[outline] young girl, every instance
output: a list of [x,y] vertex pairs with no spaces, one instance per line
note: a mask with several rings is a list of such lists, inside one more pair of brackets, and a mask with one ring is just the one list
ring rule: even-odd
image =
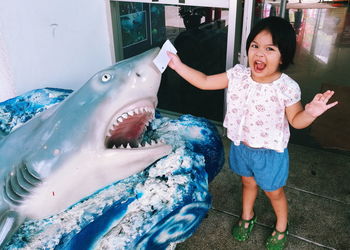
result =
[[264,191],[271,203],[276,216],[275,228],[265,243],[268,249],[283,249],[287,238],[288,207],[285,193],[283,188],[286,184],[289,166],[289,162],[287,146],[290,134],[289,129],[289,124],[295,128],[300,129],[307,127],[319,116],[331,107],[335,106],[337,102],[326,104],[335,92],[329,91],[315,95],[312,101],[303,108],[300,101],[301,96],[300,89],[297,83],[281,71],[287,68],[293,61],[296,44],[296,35],[290,23],[280,17],[268,17],[260,21],[252,30],[248,37],[246,46],[249,66],[236,65],[224,73],[208,76],[183,64],[177,55],[168,52],[170,59],[169,66],[190,83],[199,89],[212,90],[228,88],[227,93],[227,110],[224,121],[224,125],[227,129],[227,137],[232,140],[229,159],[230,168],[242,178],[242,212],[240,220],[233,228],[232,234],[236,240],[243,241],[247,240],[252,230],[257,218],[253,208],[258,192],[258,186]]

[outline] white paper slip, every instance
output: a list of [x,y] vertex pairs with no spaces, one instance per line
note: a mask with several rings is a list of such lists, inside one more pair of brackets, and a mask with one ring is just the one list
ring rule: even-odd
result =
[[170,59],[167,54],[167,51],[169,51],[176,54],[177,52],[176,48],[173,45],[168,39],[163,45],[158,55],[157,55],[153,61],[153,62],[162,74],[164,72],[170,60]]

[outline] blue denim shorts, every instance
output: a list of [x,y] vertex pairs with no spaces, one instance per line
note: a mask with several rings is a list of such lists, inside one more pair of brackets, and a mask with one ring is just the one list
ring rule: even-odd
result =
[[254,177],[255,180],[258,186],[265,191],[274,191],[286,185],[287,180],[288,176],[289,166],[289,160],[288,149],[286,148],[283,153],[278,152],[270,149],[258,148],[251,148],[241,143],[238,147],[232,143],[231,144],[229,159],[229,165],[232,170],[236,173],[241,176],[250,177]]

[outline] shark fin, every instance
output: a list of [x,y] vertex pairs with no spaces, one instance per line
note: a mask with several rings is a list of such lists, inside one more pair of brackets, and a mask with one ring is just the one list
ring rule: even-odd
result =
[[3,248],[8,242],[13,234],[24,220],[24,218],[20,218],[17,212],[9,210],[7,210],[1,215],[0,220],[0,249],[4,249]]

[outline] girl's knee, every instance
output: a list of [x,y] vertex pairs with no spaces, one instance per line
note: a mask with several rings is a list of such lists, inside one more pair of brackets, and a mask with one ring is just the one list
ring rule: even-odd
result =
[[279,188],[279,189],[272,191],[265,191],[265,193],[270,200],[273,199],[273,200],[277,200],[281,199],[285,197],[284,189],[283,188]]
[[244,187],[257,188],[257,184],[254,178],[255,177],[244,177],[243,175],[242,179],[242,183]]

